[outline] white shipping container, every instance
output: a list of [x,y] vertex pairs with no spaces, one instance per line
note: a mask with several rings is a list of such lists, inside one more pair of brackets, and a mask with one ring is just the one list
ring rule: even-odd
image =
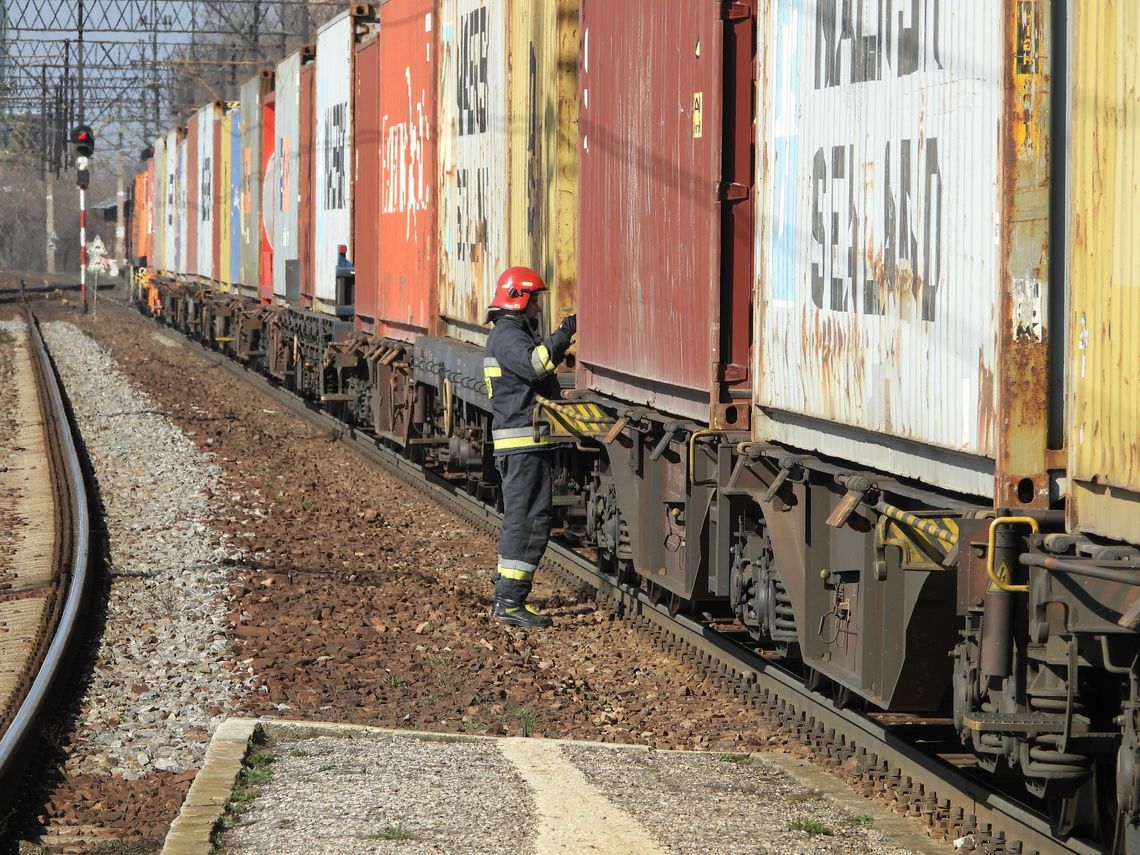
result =
[[177,145],[177,166],[175,188],[175,214],[177,218],[177,229],[174,270],[178,273],[185,274],[189,271],[188,258],[188,187],[187,180],[188,158],[188,140],[184,134],[179,134]]
[[195,265],[197,274],[207,279],[215,278],[214,268],[213,241],[216,214],[214,197],[217,165],[215,148],[216,108],[211,104],[198,110],[197,159],[198,175],[193,177],[198,183],[197,240]]
[[314,201],[314,293],[316,300],[330,307],[336,304],[336,270],[339,244],[345,246],[350,260],[352,256],[352,173],[354,164],[352,142],[352,104],[354,43],[353,20],[346,11],[320,29],[317,41],[315,96],[315,152],[313,197]]
[[985,1],[893,3],[882,0],[852,6],[849,22],[834,3],[773,0],[761,34],[762,138],[769,141],[757,163],[755,435],[968,493],[991,494],[996,450],[995,386],[1002,259],[999,238],[1003,215],[1001,161],[1005,4]]
[[509,104],[507,32],[510,14],[506,0],[444,0],[440,17],[440,82],[438,108],[439,214],[441,276],[439,292],[440,312],[447,321],[447,335],[481,344],[488,331],[482,327],[482,316],[498,276],[508,265],[509,227]]
[[275,79],[274,136],[275,148],[266,173],[263,207],[273,252],[273,288],[275,296],[286,297],[286,263],[292,261],[295,265],[299,259],[299,238],[298,217],[300,146],[300,54],[295,51],[278,64]]
[[180,156],[179,133],[171,130],[166,136],[165,153],[165,201],[164,205],[165,217],[163,248],[163,268],[170,273],[179,272],[179,253],[182,222],[179,205],[179,160]]

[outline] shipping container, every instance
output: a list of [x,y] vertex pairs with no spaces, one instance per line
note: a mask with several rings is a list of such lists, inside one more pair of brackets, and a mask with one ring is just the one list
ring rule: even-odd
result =
[[338,247],[345,247],[349,258],[352,258],[353,164],[353,69],[358,25],[363,29],[364,19],[355,17],[351,8],[325,24],[318,32],[315,89],[315,151],[313,201],[314,210],[313,263],[315,308],[332,313],[340,301],[337,294],[336,270],[338,263]]
[[438,86],[439,273],[438,310],[444,325],[440,332],[464,341],[482,343],[488,333],[481,321],[498,276],[510,264],[509,245],[509,61],[508,50],[509,8],[507,0],[442,0],[440,15]]
[[153,158],[154,168],[154,177],[152,186],[153,256],[149,261],[150,270],[163,271],[167,270],[167,238],[170,232],[167,222],[167,200],[168,192],[167,181],[168,159],[167,136],[161,136],[155,141]]
[[242,86],[240,92],[240,154],[236,171],[240,185],[240,205],[238,253],[238,267],[235,281],[245,294],[257,294],[260,282],[262,173],[262,114],[264,97],[271,88],[271,76],[267,73],[250,78]]
[[1043,5],[1018,1],[915,2],[895,20],[881,17],[879,4],[865,4],[840,17],[833,4],[774,0],[761,24],[759,136],[764,142],[756,157],[757,234],[754,434],[967,494],[996,497],[1000,504],[1048,504],[1044,421],[1045,371],[1031,368],[1045,351],[1048,290],[1047,47]]
[[184,219],[180,212],[180,199],[184,188],[180,176],[180,155],[184,147],[180,138],[184,135],[176,129],[168,133],[165,138],[165,158],[163,200],[164,226],[165,232],[163,242],[162,271],[169,273],[178,272]]
[[229,209],[228,225],[229,243],[228,252],[223,253],[228,273],[228,281],[234,286],[234,290],[240,290],[241,211],[242,177],[240,165],[241,161],[241,111],[240,102],[233,104],[228,112],[229,124],[228,137],[222,136],[229,151],[230,170],[228,186],[228,193],[224,200]]
[[[357,185],[356,218],[357,310],[376,321],[377,332],[410,342],[418,334],[433,332],[436,280],[436,89],[437,25],[434,0],[391,0],[380,9],[378,101],[380,117],[375,154],[379,163],[377,184]],[[361,265],[370,244],[376,247],[374,280],[367,285],[372,295],[362,295]],[[358,89],[357,116],[357,141],[362,167],[369,142],[366,133],[367,111],[362,108]],[[361,234],[376,227],[370,223],[379,222],[378,233],[368,242]],[[370,220],[370,204],[378,209],[375,221]],[[373,313],[365,312],[362,299],[366,300]],[[363,72],[358,64],[358,80]]]
[[240,212],[237,205],[239,182],[238,157],[240,137],[240,119],[239,106],[235,104],[228,108],[221,118],[219,125],[218,169],[219,197],[218,209],[216,213],[218,221],[219,252],[215,277],[223,289],[230,290],[236,283],[238,243],[238,226],[240,222]]
[[197,276],[200,257],[198,244],[202,212],[200,174],[199,167],[201,151],[202,111],[197,111],[188,119],[185,145],[186,157],[184,161],[185,185],[184,197],[185,225],[186,242],[184,246],[182,264],[179,268],[180,273]]
[[[748,377],[751,215],[747,212],[751,135],[752,17],[723,21],[723,4],[667,3],[668,11],[649,15],[640,4],[583,0],[581,7],[580,128],[579,137],[578,386],[718,428],[746,429],[749,420]],[[732,4],[749,14],[749,4]]]
[[195,174],[197,203],[197,242],[194,272],[200,277],[207,280],[217,280],[216,262],[220,252],[218,211],[221,185],[218,174],[222,106],[219,101],[200,108],[197,113],[197,147],[195,159],[196,170]]
[[259,271],[260,281],[258,291],[260,299],[264,302],[273,302],[276,294],[274,239],[277,231],[277,217],[276,194],[279,185],[278,162],[275,151],[276,141],[276,101],[274,92],[269,92],[263,99],[261,117],[261,168],[262,190],[259,209],[260,215],[258,227],[259,257]]
[[381,142],[383,122],[381,96],[381,38],[378,34],[357,46],[354,61],[353,121],[355,164],[352,181],[354,190],[353,235],[353,254],[351,258],[355,268],[354,306],[357,328],[380,334],[383,327],[377,323],[379,303],[379,273],[381,261],[380,241],[378,237],[381,203]]
[[296,282],[287,274],[289,284],[287,299],[292,303],[301,305],[307,308],[314,304],[314,266],[313,259],[314,225],[315,166],[315,70],[313,61],[302,65],[299,83],[298,179],[297,192],[297,217],[298,257]]
[[178,132],[176,151],[176,159],[177,163],[174,208],[174,213],[177,220],[177,236],[172,270],[184,275],[189,271],[188,260],[188,228],[192,219],[189,215],[188,204],[188,188],[190,183],[188,168],[188,144],[185,131]]
[[1069,283],[1068,352],[1070,409],[1067,442],[1071,494],[1069,508],[1071,528],[1140,544],[1140,256],[1134,226],[1140,226],[1137,188],[1140,183],[1140,59],[1135,46],[1140,38],[1140,7],[1133,3],[1109,3],[1099,0],[1072,6],[1071,133],[1069,151]]
[[144,170],[136,174],[134,180],[133,195],[131,249],[131,258],[137,266],[153,266],[155,262],[152,249],[152,243],[154,223],[154,200],[155,157],[153,154],[146,162]]
[[512,117],[510,125],[510,264],[524,264],[538,271],[549,288],[547,326],[558,324],[560,318],[576,310],[578,206],[578,114],[579,0],[543,0],[539,2],[512,2],[511,7],[510,41],[511,63],[510,93]]
[[273,293],[284,299],[286,295],[286,283],[290,276],[296,277],[298,258],[298,222],[300,91],[301,53],[295,52],[278,64],[275,79],[275,96],[273,106],[274,135],[275,139],[272,167],[272,184],[267,180],[266,199],[272,201]]

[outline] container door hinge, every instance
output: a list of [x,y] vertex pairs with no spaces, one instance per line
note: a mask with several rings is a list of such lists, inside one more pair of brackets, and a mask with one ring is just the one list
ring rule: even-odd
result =
[[737,202],[747,200],[750,195],[750,186],[733,182],[723,181],[718,183],[717,192],[717,200],[723,202]]
[[730,21],[738,21],[748,19],[751,15],[751,8],[749,4],[742,2],[736,2],[736,0],[717,0],[717,16],[719,20]]

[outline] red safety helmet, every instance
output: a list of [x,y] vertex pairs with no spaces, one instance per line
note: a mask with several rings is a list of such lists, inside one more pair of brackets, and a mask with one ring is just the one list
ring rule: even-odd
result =
[[502,273],[498,280],[493,298],[486,312],[484,322],[488,323],[499,311],[522,312],[526,308],[532,296],[546,291],[547,288],[539,274],[531,268],[523,266],[515,266],[509,268]]

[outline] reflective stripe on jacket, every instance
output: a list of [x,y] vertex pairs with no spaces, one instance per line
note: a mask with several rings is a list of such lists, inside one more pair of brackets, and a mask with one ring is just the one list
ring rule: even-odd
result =
[[532,331],[526,318],[517,313],[503,313],[496,320],[487,340],[484,375],[493,416],[492,435],[495,454],[512,453],[533,450],[550,444],[549,427],[541,424],[536,438],[532,419],[536,396],[558,398],[559,385],[553,371],[563,359],[571,337],[560,330],[555,330],[549,337],[539,339]]

